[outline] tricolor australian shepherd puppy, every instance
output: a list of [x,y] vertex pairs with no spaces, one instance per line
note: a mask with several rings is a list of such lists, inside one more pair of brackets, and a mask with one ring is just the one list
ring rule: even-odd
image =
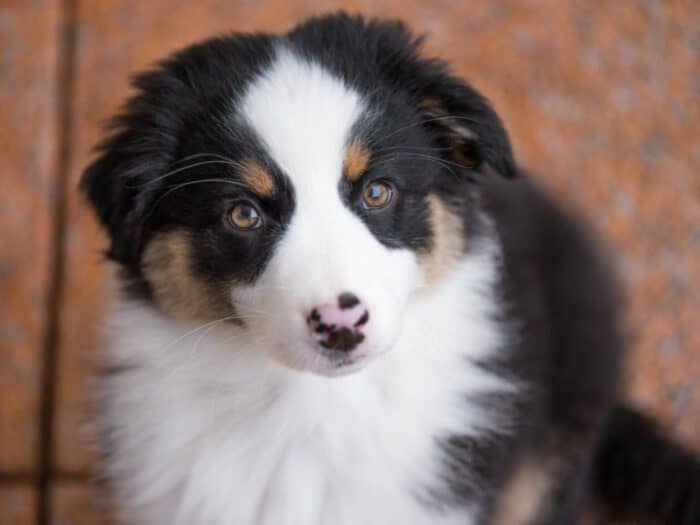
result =
[[104,470],[113,487],[120,523],[142,525],[345,524],[574,524],[593,500],[630,507],[672,523],[700,523],[700,468],[689,455],[663,439],[649,420],[617,403],[622,348],[615,285],[606,264],[587,232],[529,182],[515,161],[503,125],[485,98],[438,61],[420,57],[419,44],[402,25],[337,15],[310,20],[284,35],[248,34],[212,39],[178,53],[135,80],[136,95],[126,104],[81,185],[111,240],[108,257],[119,265],[124,286],[120,304],[110,318],[109,371],[101,380]]

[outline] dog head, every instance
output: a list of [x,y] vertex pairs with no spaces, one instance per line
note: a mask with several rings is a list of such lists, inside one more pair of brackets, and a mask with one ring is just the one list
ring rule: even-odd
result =
[[135,80],[136,93],[116,120],[94,163],[86,171],[81,185],[111,238],[109,257],[123,266],[158,308],[170,316],[209,320],[228,317],[253,334],[261,350],[290,367],[331,375],[356,370],[372,356],[390,350],[400,331],[403,311],[411,297],[443,281],[466,251],[477,224],[473,187],[480,177],[511,176],[516,172],[508,140],[500,121],[485,99],[464,82],[450,75],[443,64],[418,56],[419,43],[398,23],[367,22],[343,14],[311,20],[284,35],[247,35],[215,39],[185,50]]

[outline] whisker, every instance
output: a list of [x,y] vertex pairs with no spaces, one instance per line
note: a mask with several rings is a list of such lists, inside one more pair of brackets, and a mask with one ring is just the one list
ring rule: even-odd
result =
[[478,121],[471,117],[452,115],[445,115],[443,116],[433,117],[416,122],[399,128],[395,130],[387,135],[383,136],[382,139],[387,139],[398,133],[409,129],[427,124],[433,122],[445,120],[460,120],[475,123]]
[[[200,345],[207,335],[220,323],[232,320],[240,320],[253,319],[260,316],[252,315],[243,315],[236,313],[205,323],[189,331],[161,348],[161,350],[166,350],[180,343],[186,339],[200,332],[202,332],[188,353],[190,356],[195,355],[198,353]],[[172,370],[173,374],[177,369],[179,369],[187,365],[176,365],[174,370]],[[223,340],[228,341],[235,339],[238,335],[234,335]]]
[[171,347],[176,345],[188,337],[212,325],[215,325],[222,322],[234,319],[236,318],[236,314],[232,314],[200,325],[184,334],[160,348],[160,350],[166,350]]
[[419,151],[433,151],[437,152],[442,151],[448,151],[452,148],[447,147],[425,146],[414,146],[397,145],[393,146],[384,146],[373,149],[373,153],[377,154],[381,154],[387,151],[404,151],[408,152]]
[[292,288],[287,286],[281,285],[271,285],[267,284],[269,285],[261,285],[258,287],[262,290],[275,290],[288,291],[292,290]]
[[422,158],[439,164],[451,172],[453,176],[458,177],[457,173],[452,169],[452,165],[464,170],[464,166],[436,157],[417,154],[411,154],[407,153],[405,154],[399,153],[387,158],[383,158],[377,161],[375,161],[374,166],[381,165],[402,158]]
[[232,162],[237,162],[233,159],[220,154],[215,153],[199,152],[201,153],[196,153],[182,158],[177,160],[174,164],[179,164],[183,162],[197,158],[206,157],[211,157]]
[[265,317],[269,317],[269,313],[263,311],[253,310],[241,311],[239,310],[235,315],[235,319],[245,320],[258,318]]
[[464,169],[464,166],[458,163],[451,161],[442,158],[424,154],[418,153],[413,153],[410,152],[406,153],[397,153],[395,158],[406,157],[411,157],[422,158],[449,165],[462,169]]
[[245,169],[245,166],[237,162],[228,160],[210,160],[208,161],[204,161],[198,162],[172,170],[155,178],[140,184],[135,184],[127,185],[128,188],[134,188],[134,189],[149,185],[174,175],[188,170],[194,168],[206,165],[219,164],[229,165],[241,169]]
[[171,193],[182,188],[201,183],[206,183],[217,182],[232,185],[241,188],[248,189],[248,186],[240,182],[218,178],[213,178],[211,179],[204,179],[182,183],[170,189],[159,197],[145,216],[147,220],[153,212],[154,213],[160,203]]

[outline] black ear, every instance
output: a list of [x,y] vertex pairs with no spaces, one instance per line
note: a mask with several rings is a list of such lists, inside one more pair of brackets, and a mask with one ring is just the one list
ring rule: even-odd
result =
[[500,119],[487,101],[474,90],[465,84],[449,76],[441,76],[426,90],[418,105],[426,126],[436,134],[441,145],[448,150],[452,161],[470,170],[483,171],[485,165],[504,177],[514,177],[517,172],[509,139]]
[[452,161],[472,170],[483,171],[487,165],[502,176],[513,177],[518,173],[508,136],[500,119],[487,100],[479,93],[464,81],[451,74],[446,64],[438,60],[420,58],[419,54],[422,39],[413,37],[402,23],[377,23],[373,27],[379,27],[381,35],[377,47],[380,66],[390,84],[400,91],[408,89],[427,126],[436,134],[442,145],[449,149]]
[[138,218],[138,196],[136,192],[137,179],[130,176],[127,165],[128,161],[117,146],[103,152],[84,172],[79,187],[95,211],[102,226],[110,237],[110,246],[106,254],[110,259],[125,265],[137,264],[142,238],[143,224]]
[[181,114],[173,108],[182,108],[187,100],[183,93],[182,83],[162,67],[134,78],[133,84],[138,93],[124,105],[120,114],[110,122],[108,135],[98,146],[98,156],[84,171],[80,184],[80,188],[95,211],[100,222],[110,236],[110,247],[107,253],[108,258],[138,270],[141,247],[148,224],[149,207],[157,190],[151,182],[158,174],[166,171],[175,150],[181,125]]
[[132,205],[133,197],[128,195],[125,183],[119,175],[119,162],[110,153],[105,153],[87,167],[82,176],[80,183],[81,190],[96,213],[100,223],[110,236],[110,247],[107,253],[109,258],[117,261],[124,262],[129,259],[128,251],[130,237],[122,226],[124,219]]

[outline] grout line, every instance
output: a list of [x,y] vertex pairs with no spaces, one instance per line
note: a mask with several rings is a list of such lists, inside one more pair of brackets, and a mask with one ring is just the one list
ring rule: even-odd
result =
[[56,101],[57,105],[56,126],[57,139],[56,176],[53,191],[52,224],[49,277],[44,345],[44,363],[41,382],[41,404],[39,418],[40,435],[37,483],[38,495],[37,525],[49,525],[51,518],[50,483],[53,476],[53,448],[55,417],[54,417],[58,359],[59,315],[64,269],[67,211],[67,191],[69,163],[71,154],[72,104],[74,89],[74,68],[76,41],[76,0],[60,0],[59,9],[59,34],[57,64],[57,84]]
[[36,477],[33,473],[24,471],[19,471],[15,472],[6,472],[0,473],[0,488],[7,485],[10,485],[35,483]]
[[52,476],[52,481],[63,482],[93,483],[95,480],[95,476],[89,473],[78,471],[76,472],[54,472]]
[[[18,485],[29,484],[36,485],[39,478],[37,474],[29,471],[16,471],[14,472],[4,472],[0,473],[0,488],[10,485]],[[94,476],[85,472],[78,471],[74,472],[56,472],[52,473],[51,480],[53,482],[84,483],[90,483],[94,482]]]

